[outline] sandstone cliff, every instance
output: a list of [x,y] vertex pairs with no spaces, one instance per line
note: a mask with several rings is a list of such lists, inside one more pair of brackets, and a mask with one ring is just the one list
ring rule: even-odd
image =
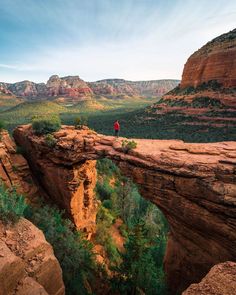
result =
[[192,284],[187,290],[182,293],[182,295],[232,295],[236,293],[236,263],[232,262],[224,262],[226,263],[219,264],[213,267],[203,280],[198,284]]
[[95,82],[89,83],[89,85],[95,94],[99,95],[110,96],[119,96],[123,95],[130,96],[138,96],[155,97],[159,97],[171,90],[178,85],[179,81],[177,80],[162,80],[140,81],[128,81],[121,79],[106,79]]
[[0,89],[4,93],[8,92],[20,97],[33,99],[38,98],[44,98],[51,97],[64,96],[75,99],[79,99],[89,97],[94,93],[92,91],[84,81],[77,76],[70,76],[61,78],[56,75],[52,75],[49,79],[46,84],[44,83],[36,83],[29,81],[25,81],[13,83],[12,84],[8,83],[0,83]]
[[36,83],[29,81],[25,81],[9,84],[11,83],[0,83],[0,93],[9,94],[13,94],[17,96],[29,99],[60,97],[70,98],[73,100],[81,100],[88,99],[95,95],[109,97],[109,98],[123,96],[150,96],[158,97],[171,90],[178,85],[179,81],[177,80],[166,80],[140,81],[134,82],[121,79],[108,79],[89,83],[84,81],[78,76],[69,76],[60,78],[58,75],[52,75],[46,83]]
[[60,78],[56,75],[52,75],[49,79],[46,85],[46,91],[45,96],[64,96],[74,98],[82,98],[87,97],[92,95],[93,93],[92,91],[84,81],[77,76],[71,76]]
[[[15,141],[26,149],[32,170],[39,175],[40,181],[50,196],[54,196],[54,200],[64,206],[75,221],[76,204],[82,201],[91,219],[93,209],[93,198],[89,199],[89,193],[81,194],[84,190],[89,192],[89,187],[93,188],[94,184],[84,173],[80,177],[80,171],[88,167],[88,174],[93,173],[90,169],[96,159],[104,157],[110,158],[117,163],[125,175],[130,176],[139,186],[143,196],[157,205],[165,215],[170,225],[170,233],[165,260],[165,268],[168,282],[174,295],[177,290],[182,291],[192,283],[201,280],[213,265],[229,260],[235,261],[236,249],[236,173],[236,142],[225,142],[209,144],[187,144],[181,141],[168,140],[164,141],[156,140],[135,140],[138,144],[137,148],[127,154],[122,151],[121,140],[115,142],[113,137],[99,135],[89,130],[77,130],[73,127],[64,126],[60,131],[54,134],[57,142],[54,148],[47,147],[43,136],[37,137],[33,133],[30,125],[18,127],[14,133]],[[79,176],[80,181],[76,180],[75,175]]]
[[[58,141],[58,145],[56,153],[58,157],[51,157],[50,154],[52,149],[46,144],[44,136],[37,137],[32,134],[32,138],[37,141],[29,141],[28,138],[18,137],[16,130],[15,137],[18,143],[27,150],[27,158],[31,167],[31,169],[38,181],[50,198],[63,209],[65,209],[78,229],[80,229],[87,233],[89,238],[95,230],[96,224],[96,217],[98,202],[95,197],[94,191],[96,183],[96,161],[85,161],[76,165],[72,156],[70,161],[64,162],[63,156],[60,152],[64,153],[67,150],[68,157],[70,158],[70,152],[73,148],[74,140],[73,133],[70,140],[65,131],[61,130],[54,135]],[[81,144],[82,137],[79,138],[77,143]],[[65,136],[66,140],[62,140]],[[61,143],[61,148],[59,147]]]
[[[46,241],[42,232],[31,223],[25,219],[21,219],[16,225],[5,225],[0,222],[0,295],[26,295],[39,294],[43,295],[50,294],[54,295],[64,294],[64,286],[61,269],[59,264],[53,253],[52,247]],[[27,162],[23,156],[17,152],[16,145],[6,131],[0,131],[0,180],[7,188],[15,187],[17,191],[25,196],[28,202],[34,203],[39,194],[39,190],[33,179]]]
[[236,40],[236,29],[228,33],[222,35],[209,42],[200,49],[191,55],[187,61],[184,67],[182,78],[180,85],[163,96],[163,98],[150,109],[150,113],[154,115],[162,115],[168,113],[172,113],[191,116],[193,122],[183,122],[184,125],[199,125],[199,127],[209,126],[216,127],[236,127]]
[[62,272],[59,263],[55,257],[51,246],[46,241],[43,233],[30,222],[25,219],[21,219],[17,224],[9,226],[5,226],[0,221],[0,295],[65,295],[64,284],[62,278]]
[[9,96],[14,95],[12,93],[8,88],[7,84],[5,83],[0,83],[0,94],[2,94],[11,95]]
[[184,68],[181,82],[179,87],[184,88],[190,86],[196,87],[202,84],[202,83],[214,80],[226,88],[232,87],[236,87],[236,29],[229,32],[218,37],[209,42],[200,49],[190,56]]
[[17,153],[16,145],[10,137],[7,131],[0,131],[0,178],[7,187],[15,187],[19,193],[21,193],[33,201],[33,199],[37,193],[38,189],[34,183],[28,164],[24,157],[19,153]]

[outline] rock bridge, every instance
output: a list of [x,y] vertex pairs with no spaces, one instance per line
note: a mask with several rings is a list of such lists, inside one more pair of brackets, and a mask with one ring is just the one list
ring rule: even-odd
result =
[[167,218],[170,227],[170,231],[165,258],[165,269],[168,283],[173,293],[177,290],[182,291],[192,283],[197,282],[206,274],[213,265],[229,260],[236,261],[236,142],[228,142],[201,144],[191,144],[176,140],[151,140],[137,139],[137,148],[128,153],[124,153],[121,146],[121,139],[117,140],[112,137],[100,135],[88,129],[78,130],[71,126],[65,126],[53,135],[56,139],[56,146],[50,147],[45,141],[45,137],[34,135],[29,124],[17,128],[14,133],[14,137],[17,143],[25,148],[30,166],[39,183],[55,203],[65,208],[78,228],[84,228],[91,232],[95,224],[97,205],[93,192],[96,182],[96,159],[107,157],[115,161],[125,175],[132,178],[139,187],[142,196],[157,205]]

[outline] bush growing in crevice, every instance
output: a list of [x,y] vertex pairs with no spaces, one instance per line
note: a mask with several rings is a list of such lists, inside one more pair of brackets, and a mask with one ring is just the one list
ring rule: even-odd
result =
[[41,204],[41,207],[28,209],[26,217],[31,220],[34,224],[42,230],[48,242],[52,245],[55,254],[63,270],[63,278],[66,288],[66,294],[71,295],[81,295],[88,294],[87,286],[88,282],[92,282],[94,280],[94,276],[97,271],[97,267],[95,261],[95,256],[92,250],[92,244],[84,238],[81,232],[77,231],[72,223],[67,219],[63,218],[63,212],[59,211],[56,207]]
[[11,189],[6,189],[2,183],[0,183],[0,220],[1,220],[5,223],[16,223],[20,218],[24,216],[25,211],[27,207],[27,204],[26,204],[23,196],[17,193],[15,189],[9,190]]
[[137,144],[134,140],[130,141],[126,140],[122,140],[122,149],[124,153],[128,153],[129,151],[135,149],[137,146]]
[[103,245],[105,249],[111,264],[115,264],[119,263],[120,259],[120,255],[119,252],[116,247],[110,233],[110,229],[115,219],[115,217],[110,210],[101,205],[98,212],[96,222],[97,226],[96,227],[96,243]]
[[45,141],[47,145],[47,146],[52,147],[54,147],[55,146],[57,141],[55,137],[51,134],[47,134],[45,137]]
[[81,129],[84,127],[82,126],[87,126],[88,124],[88,118],[84,116],[79,117],[75,118],[75,122],[74,122],[76,130],[77,129]]
[[0,120],[0,132],[5,128],[5,124],[4,121]]

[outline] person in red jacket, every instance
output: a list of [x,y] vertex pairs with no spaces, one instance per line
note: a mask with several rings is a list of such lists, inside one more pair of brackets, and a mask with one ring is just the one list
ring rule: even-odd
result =
[[118,120],[117,119],[114,123],[114,128],[115,136],[118,138],[119,137],[120,125]]

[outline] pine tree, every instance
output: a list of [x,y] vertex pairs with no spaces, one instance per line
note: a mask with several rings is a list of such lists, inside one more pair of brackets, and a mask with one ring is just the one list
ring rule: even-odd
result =
[[137,295],[143,292],[146,294],[155,295],[163,294],[163,290],[161,290],[160,286],[160,282],[163,277],[159,270],[156,266],[153,259],[151,249],[146,238],[146,230],[144,222],[140,221],[134,225],[132,230],[129,234],[127,242],[125,245],[126,252],[122,256],[123,261],[117,270],[117,275],[113,281],[113,285],[116,289],[119,284],[119,290],[121,294],[126,294]]

